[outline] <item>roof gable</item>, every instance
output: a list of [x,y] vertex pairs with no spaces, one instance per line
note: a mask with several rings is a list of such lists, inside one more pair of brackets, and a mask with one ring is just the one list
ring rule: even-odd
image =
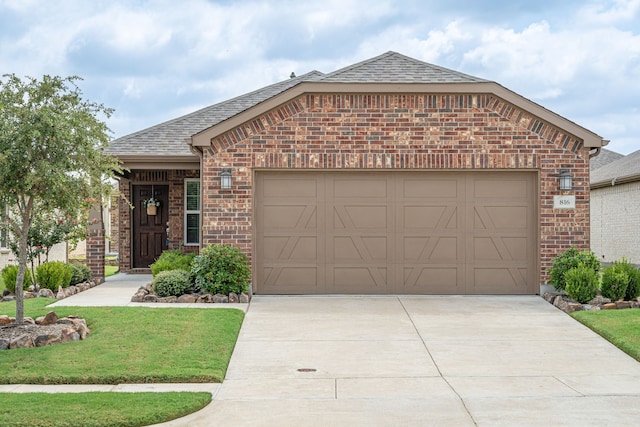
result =
[[325,75],[319,81],[323,82],[346,83],[467,83],[488,82],[486,80],[414,59],[395,52],[390,51],[381,55],[349,66]]

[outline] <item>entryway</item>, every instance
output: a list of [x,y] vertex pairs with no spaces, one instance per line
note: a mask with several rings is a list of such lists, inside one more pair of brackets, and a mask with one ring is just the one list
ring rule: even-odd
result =
[[[169,208],[168,185],[133,185],[132,191],[133,197],[132,202],[134,207],[132,217],[133,224],[132,255],[133,268],[147,268],[161,255],[162,251],[167,249],[167,227]],[[156,206],[155,213],[148,211],[145,202],[152,198],[160,205]]]

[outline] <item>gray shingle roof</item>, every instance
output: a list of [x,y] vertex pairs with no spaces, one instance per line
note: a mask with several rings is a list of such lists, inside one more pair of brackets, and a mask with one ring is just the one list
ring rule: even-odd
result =
[[591,159],[590,164],[590,170],[593,171],[602,167],[623,157],[625,155],[603,148],[598,156]]
[[482,79],[424,62],[390,51],[376,57],[360,62],[325,75],[321,72],[315,71],[280,82],[171,120],[114,140],[110,144],[107,152],[119,156],[193,156],[184,140],[195,134],[234,116],[302,82],[359,83],[466,83],[488,82]]
[[592,186],[597,183],[610,182],[614,179],[621,180],[625,178],[636,177],[640,180],[640,150],[639,150],[632,153],[595,170],[591,171],[590,181]]
[[254,106],[304,81],[314,81],[324,75],[316,70],[304,75],[273,84],[260,89],[223,102],[206,107],[191,113],[111,141],[107,152],[115,155],[134,156],[138,155],[151,156],[188,156],[193,155],[184,140],[204,129],[214,125]]
[[325,75],[320,81],[325,82],[349,83],[466,83],[488,82],[486,80],[417,60],[392,51],[389,51],[381,55],[349,66]]

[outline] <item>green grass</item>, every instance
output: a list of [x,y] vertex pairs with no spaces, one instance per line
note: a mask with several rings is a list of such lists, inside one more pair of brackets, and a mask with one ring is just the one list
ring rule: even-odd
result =
[[597,333],[640,362],[640,310],[634,309],[628,309],[625,310],[578,311],[570,315]]
[[[86,340],[38,348],[3,351],[0,360],[0,383],[59,384],[100,384],[174,382],[222,382],[245,314],[238,309],[198,309],[130,307],[57,307],[51,310],[44,307],[56,300],[39,298],[25,300],[25,315],[35,318],[53,310],[60,316],[73,315],[85,318],[92,333]],[[15,315],[15,302],[0,303],[0,314]]]
[[113,275],[118,271],[119,267],[117,266],[112,266],[106,265],[105,268],[105,277],[108,277]]
[[131,393],[91,392],[89,393],[64,393],[60,394],[32,393],[23,394],[15,393],[0,393],[0,425],[8,427],[12,426],[37,427],[69,427],[144,426],[169,421],[199,410],[211,402],[211,394],[185,392],[153,393],[147,392]]

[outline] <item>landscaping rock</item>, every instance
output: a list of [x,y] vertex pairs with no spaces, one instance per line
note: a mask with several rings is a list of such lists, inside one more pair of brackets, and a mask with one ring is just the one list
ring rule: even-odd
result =
[[38,291],[38,297],[49,298],[55,298],[53,291],[47,288],[43,288]]
[[63,288],[61,287],[60,286],[56,295],[56,298],[59,299],[63,299],[65,298],[65,294]]
[[215,294],[213,297],[213,302],[216,303],[228,303],[229,301],[229,300],[228,296],[221,294]]
[[27,291],[23,293],[24,299],[36,298],[37,296],[37,294],[33,292]]
[[11,340],[9,346],[10,349],[21,348],[29,348],[34,347],[34,343],[32,338],[28,335],[21,335]]
[[0,326],[9,324],[13,322],[13,321],[9,316],[5,315],[0,315]]
[[213,295],[209,294],[204,294],[204,295],[199,296],[196,302],[199,303],[212,303],[214,302],[214,298]]
[[68,342],[79,341],[80,339],[80,334],[73,329],[71,328],[65,328],[61,330],[61,342]]
[[33,318],[29,317],[24,317],[24,323],[27,323],[35,325],[35,322]]
[[631,308],[631,302],[629,301],[617,301],[616,303],[615,301],[616,309],[627,309]]
[[232,292],[232,293],[229,294],[228,298],[228,302],[231,303],[237,303],[239,302],[239,298],[237,294]]
[[174,303],[177,301],[177,297],[175,296],[170,296],[166,297],[158,297],[156,302],[161,303]]
[[8,350],[10,345],[10,341],[7,339],[0,339],[0,350]]
[[603,309],[607,310],[616,309],[617,307],[615,303],[607,303],[603,305]]
[[36,321],[37,324],[44,325],[48,325],[55,324],[59,319],[59,318],[55,312],[51,311],[52,312],[47,313],[42,319],[40,323]]
[[143,302],[157,302],[157,296],[152,294],[147,294],[149,295],[145,295],[143,299]]
[[239,297],[239,302],[242,303],[249,303],[250,300],[250,296],[246,293],[242,293]]
[[583,305],[579,303],[567,303],[566,311],[567,313],[571,313],[576,311],[580,311],[583,310]]
[[41,347],[49,345],[53,345],[62,342],[61,335],[62,334],[47,334],[38,336],[33,340],[35,347]]
[[2,302],[8,302],[16,300],[14,295],[7,295],[2,298]]
[[189,294],[185,294],[178,297],[176,302],[181,303],[194,303],[197,301],[197,297],[194,295]]

